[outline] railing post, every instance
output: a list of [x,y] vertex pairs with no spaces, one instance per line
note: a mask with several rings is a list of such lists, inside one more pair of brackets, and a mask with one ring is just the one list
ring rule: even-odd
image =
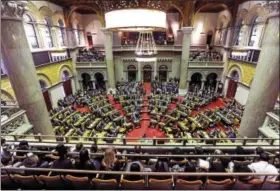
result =
[[39,139],[39,142],[42,142],[42,138],[41,133],[38,133],[36,137]]
[[153,137],[153,145],[155,146],[156,145],[156,141],[157,141],[155,137]]
[[127,140],[126,142],[126,136],[124,134],[122,138],[123,141],[123,145],[126,145]]
[[275,139],[272,139],[270,142],[270,144],[271,146],[275,144],[274,143]]
[[247,139],[244,139],[243,142],[243,146],[245,146],[247,141]]
[[94,139],[94,143],[97,147],[97,141],[98,143],[97,138],[97,137],[96,135],[92,138]]
[[67,136],[65,138],[66,143],[69,143],[70,138]]
[[18,135],[13,135],[14,140],[17,141],[18,141]]

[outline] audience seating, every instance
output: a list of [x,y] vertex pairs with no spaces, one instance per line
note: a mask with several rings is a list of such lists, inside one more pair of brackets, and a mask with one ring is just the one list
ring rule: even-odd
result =
[[192,181],[188,181],[180,179],[178,179],[175,186],[175,190],[200,190],[201,187],[203,183],[201,180]]
[[65,178],[68,184],[68,181],[72,186],[72,188],[74,188],[78,190],[89,190],[93,189],[93,185],[90,181],[88,177],[77,177],[69,175],[66,175]]
[[136,181],[130,181],[125,179],[121,179],[120,183],[122,191],[123,190],[144,190],[145,188],[145,183],[144,179]]
[[20,188],[24,189],[33,190],[43,189],[43,187],[42,183],[38,180],[36,175],[22,176],[17,174],[13,176],[13,180],[18,183],[19,186],[20,184]]
[[148,189],[151,190],[172,190],[173,188],[173,180],[172,178],[168,179],[161,180],[152,178],[149,179]]
[[261,188],[261,190],[280,190],[280,181],[272,181],[268,180],[264,182]]
[[14,190],[18,189],[18,184],[17,184],[12,180],[13,176],[14,175],[1,175],[1,189],[10,190]]
[[234,185],[233,190],[258,190],[260,189],[263,182],[263,181],[258,179],[254,179],[247,182],[245,182],[238,180],[237,179]]
[[229,179],[228,179],[221,181],[216,181],[209,179],[208,179],[205,186],[205,190],[227,190],[231,189],[232,185],[233,185],[233,181],[232,181]]
[[[51,176],[40,175],[39,178],[40,181],[43,182],[44,186],[48,189],[53,190],[60,190],[67,189],[67,186],[65,181],[64,180],[64,176],[61,175]],[[69,185],[68,187],[70,187]]]
[[92,181],[93,181],[94,185],[96,190],[117,190],[118,188],[118,183],[116,179],[110,179],[106,180],[94,178]]

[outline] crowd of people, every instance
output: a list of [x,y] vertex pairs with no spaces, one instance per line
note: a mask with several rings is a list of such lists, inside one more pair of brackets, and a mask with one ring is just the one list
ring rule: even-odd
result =
[[202,51],[204,52],[197,51],[193,51],[192,53],[191,51],[190,57],[190,61],[222,61],[222,55],[220,53],[211,51],[206,52]]
[[[78,143],[73,147],[68,147],[61,143],[58,144],[55,149],[51,148],[47,146],[33,147],[26,141],[22,141],[17,145],[12,145],[6,144],[5,139],[1,138],[1,167],[20,167],[22,170],[1,170],[2,175],[7,173],[24,175],[45,174],[52,176],[66,173],[32,171],[24,170],[24,168],[41,168],[64,169],[90,170],[143,172],[143,175],[125,175],[124,179],[135,181],[143,179],[144,172],[183,172],[187,173],[194,172],[217,172],[224,173],[228,172],[257,173],[278,173],[280,168],[280,156],[279,152],[271,153],[266,153],[262,147],[257,147],[254,153],[238,145],[235,150],[229,151],[215,150],[214,152],[203,150],[201,146],[197,146],[192,150],[186,151],[176,147],[171,151],[162,151],[156,158],[148,156],[153,153],[142,150],[141,146],[136,146],[131,151],[123,149],[117,150],[113,148],[99,149],[97,145],[93,145],[89,148],[84,147],[83,143]],[[121,178],[120,174],[104,174],[100,173],[97,178],[102,179],[116,179],[118,182]],[[205,177],[193,176],[180,176],[173,177],[189,181],[198,180],[205,180]],[[266,176],[259,176],[255,177],[251,175],[237,177],[242,181],[248,181],[252,179],[259,179],[264,180]],[[213,176],[207,178],[217,181],[221,181],[227,179],[236,177],[224,176]],[[96,177],[96,174],[86,174],[70,173],[75,176],[87,176],[91,178]],[[149,177],[164,180],[172,177],[167,175],[163,176]],[[279,176],[268,176],[265,180],[279,180]],[[121,154],[134,154],[134,156],[124,156]],[[251,153],[257,155],[257,157],[250,157]],[[272,153],[275,157],[269,157]],[[233,153],[235,157],[230,157]],[[161,158],[160,155],[166,155]],[[8,150],[13,148],[13,151]]]
[[91,49],[82,48],[84,49],[80,49],[77,56],[77,62],[90,62],[99,61],[103,61],[105,60],[105,56],[104,52],[99,51],[94,49],[95,48],[89,48]]

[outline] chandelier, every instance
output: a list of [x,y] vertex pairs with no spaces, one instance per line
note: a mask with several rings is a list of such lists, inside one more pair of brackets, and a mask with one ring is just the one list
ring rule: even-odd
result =
[[156,55],[157,55],[157,51],[155,43],[153,36],[153,32],[151,31],[140,31],[135,52],[136,56],[136,61],[141,62],[153,62],[157,60]]

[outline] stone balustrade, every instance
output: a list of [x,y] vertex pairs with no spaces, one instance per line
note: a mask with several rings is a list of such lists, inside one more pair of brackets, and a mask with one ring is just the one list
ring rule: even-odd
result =
[[[267,112],[265,120],[262,126],[259,128],[259,132],[262,137],[269,138],[279,138],[280,129],[279,127],[280,121],[279,116],[272,112]],[[278,139],[278,143],[279,145],[279,141]]]
[[[3,121],[1,121],[1,134],[11,135],[15,135],[15,134],[19,135],[23,135],[27,133],[31,130],[32,130],[33,126],[29,121],[26,114],[26,111],[18,108],[13,108],[15,109],[13,110],[8,110],[10,111],[14,111],[17,109],[17,112],[16,112],[9,116],[9,118]],[[7,110],[6,112],[8,112]],[[3,116],[3,113],[2,114]]]
[[220,61],[189,61],[189,68],[199,68],[197,67],[202,68],[223,68],[224,64],[224,62]]

